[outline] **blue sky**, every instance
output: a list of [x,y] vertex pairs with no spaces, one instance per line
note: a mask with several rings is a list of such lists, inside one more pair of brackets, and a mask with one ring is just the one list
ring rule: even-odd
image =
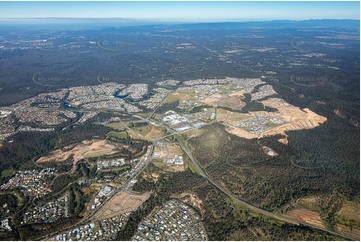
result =
[[347,2],[343,1],[339,2],[314,2],[310,1],[304,2],[274,2],[268,1],[266,2],[0,2],[0,18],[45,18],[49,17],[66,18],[124,18],[153,20],[196,21],[258,20],[264,20],[287,19],[293,20],[316,19],[359,19],[360,13],[360,6],[358,1]]

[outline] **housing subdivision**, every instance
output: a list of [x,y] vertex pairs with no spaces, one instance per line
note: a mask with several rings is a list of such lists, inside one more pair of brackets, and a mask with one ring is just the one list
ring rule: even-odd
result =
[[60,234],[59,234],[54,237],[50,238],[51,241],[112,241],[117,240],[118,233],[123,227],[128,220],[130,213],[125,213],[114,217],[91,222],[77,227]]
[[23,220],[20,224],[27,224],[48,223],[52,223],[59,220],[60,219],[69,217],[69,201],[68,194],[64,194],[64,195],[57,199],[53,201],[51,201],[41,206],[35,206],[29,209],[24,213]]
[[178,200],[171,200],[167,202],[160,208],[153,212],[151,216],[148,217],[140,223],[135,234],[132,239],[136,241],[197,241],[195,240],[202,241],[207,240],[207,236],[200,217],[195,210],[188,205]]
[[55,174],[56,170],[53,168],[46,168],[40,171],[34,170],[18,171],[15,176],[10,179],[6,184],[1,185],[0,190],[11,190],[20,189],[23,195],[35,197],[40,197],[50,192],[50,185],[46,182],[46,178],[50,176]]

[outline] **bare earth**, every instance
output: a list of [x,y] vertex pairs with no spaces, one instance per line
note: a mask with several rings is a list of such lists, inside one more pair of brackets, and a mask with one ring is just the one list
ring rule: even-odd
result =
[[124,213],[133,211],[137,209],[143,202],[149,198],[150,194],[151,193],[146,193],[142,195],[137,195],[126,192],[121,192],[116,195],[109,201],[95,214],[94,219],[97,220],[113,217]]
[[316,212],[305,209],[297,209],[293,210],[284,216],[286,216],[295,219],[299,221],[305,222],[322,228],[325,228],[325,226],[321,219],[320,214]]
[[280,134],[284,136],[284,138],[278,140],[284,144],[288,144],[287,136],[286,132],[289,131],[294,130],[311,129],[316,127],[327,121],[327,118],[317,114],[307,108],[301,109],[288,103],[281,99],[277,98],[271,98],[261,102],[266,106],[277,108],[279,110],[276,112],[250,112],[250,115],[255,116],[263,116],[276,117],[286,122],[285,124],[267,130],[259,135],[253,134],[239,128],[235,127],[229,127],[226,129],[228,132],[238,136],[249,139],[265,136],[271,136],[275,135]]
[[234,109],[242,109],[245,105],[245,104],[242,100],[241,102],[241,97],[244,92],[236,92],[238,93],[233,93],[227,96],[220,94],[214,94],[200,101],[203,103],[217,107],[226,107]]
[[84,140],[79,144],[75,146],[71,149],[65,151],[61,149],[54,151],[47,155],[40,158],[35,162],[42,163],[51,161],[60,162],[66,161],[73,154],[73,161],[76,162],[85,158],[95,157],[104,155],[108,155],[112,154],[117,153],[117,145],[106,140]]

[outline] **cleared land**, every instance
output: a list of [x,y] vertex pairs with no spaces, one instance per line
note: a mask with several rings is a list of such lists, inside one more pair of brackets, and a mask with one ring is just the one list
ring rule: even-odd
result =
[[166,144],[162,146],[156,146],[154,152],[153,156],[154,158],[152,161],[154,165],[161,169],[165,171],[174,172],[178,172],[183,171],[186,169],[185,164],[181,165],[169,164],[166,162],[173,159],[177,156],[181,156],[184,154],[178,144]]
[[138,195],[132,194],[125,192],[121,192],[116,195],[106,204],[94,215],[94,219],[97,220],[109,218],[128,212],[130,212],[136,210],[143,202],[149,198],[150,194],[151,193],[146,193],[142,195]]
[[346,201],[341,208],[337,213],[337,221],[340,223],[334,227],[336,231],[349,236],[357,240],[360,240],[360,208],[359,204],[350,201]]
[[249,114],[245,114],[236,112],[229,111],[221,108],[217,108],[217,115],[216,119],[217,121],[223,123],[221,122],[231,125],[235,125],[243,121],[253,118],[253,116]]
[[285,215],[287,217],[293,218],[299,221],[300,221],[314,225],[318,227],[325,228],[325,227],[324,223],[323,223],[319,213],[305,209],[295,209]]
[[[271,95],[275,94],[274,90],[265,90],[254,93],[261,97],[270,97],[260,102],[260,103],[266,107],[277,109],[275,112],[261,111],[250,112],[246,114],[232,111],[233,110],[241,110],[246,104],[243,100],[244,94],[254,89],[249,87],[245,89],[235,89],[234,87],[226,86],[215,86],[218,90],[214,93],[209,95],[207,88],[196,91],[195,89],[177,91],[169,95],[165,102],[171,103],[177,101],[190,101],[195,104],[199,102],[205,105],[217,107],[216,117],[216,121],[226,124],[228,132],[243,138],[251,139],[265,136],[269,136],[281,134],[285,137],[278,140],[284,144],[288,144],[287,136],[286,132],[293,130],[310,129],[318,126],[325,122],[327,118],[317,114],[307,108],[301,109],[288,103],[280,98],[270,98]],[[264,131],[260,133],[254,134],[247,131],[238,125],[245,121],[252,119],[253,118],[276,118],[283,122],[277,124],[273,124],[263,128]],[[197,116],[195,113],[196,118],[201,118]]]
[[[271,98],[273,99],[268,99],[262,102],[266,106],[275,108],[279,111],[275,112],[250,112],[249,115],[251,117],[275,117],[287,123],[278,126],[270,127],[265,131],[258,135],[250,133],[240,128],[232,126],[227,128],[228,132],[241,137],[249,139],[265,136],[270,136],[280,134],[285,138],[278,140],[286,145],[288,143],[286,131],[308,129],[314,128],[318,126],[327,121],[327,118],[317,114],[307,108],[301,109],[290,104],[281,99],[277,98]],[[239,116],[241,122],[247,120],[246,116],[240,116],[243,114],[238,114],[231,111],[226,111],[229,113],[222,114],[226,112],[222,111],[217,113],[217,119],[220,121],[224,120],[224,122],[231,125],[235,125],[237,121],[237,116]]]
[[225,107],[237,110],[241,110],[245,105],[240,96],[227,96],[219,94],[214,94],[200,101],[202,102],[202,103],[217,107]]
[[128,131],[129,136],[136,139],[141,139],[149,141],[153,141],[158,139],[164,136],[165,132],[163,128],[152,126],[154,125],[148,125],[141,127],[133,128],[129,130]]
[[94,157],[114,154],[118,152],[119,145],[109,141],[105,140],[83,140],[80,144],[76,145],[72,148],[66,147],[63,149],[56,150],[50,153],[46,156],[40,158],[35,162],[41,163],[53,161],[58,162],[63,162],[73,156],[73,160],[76,164],[76,162],[85,158],[89,158]]
[[109,127],[110,127],[116,130],[123,130],[127,129],[127,128],[126,124],[120,123],[107,123],[103,125]]
[[184,90],[178,91],[174,93],[171,94],[166,98],[165,103],[172,103],[177,101],[192,100],[193,100],[196,94],[195,95],[195,90],[191,89],[192,90]]

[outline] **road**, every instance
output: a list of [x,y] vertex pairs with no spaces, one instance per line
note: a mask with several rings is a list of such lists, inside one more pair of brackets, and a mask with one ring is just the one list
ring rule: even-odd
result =
[[124,184],[124,185],[118,188],[102,203],[95,209],[94,209],[90,215],[75,224],[74,224],[70,226],[54,232],[50,234],[48,234],[37,239],[35,240],[48,240],[53,237],[59,234],[90,222],[94,219],[97,212],[106,204],[116,195],[120,192],[122,191],[126,191],[125,187],[127,187],[129,182],[140,175],[148,165],[150,163],[154,150],[155,145],[153,144],[152,144],[149,151],[148,155],[140,169],[134,172],[134,175],[129,178]]
[[187,155],[190,159],[192,163],[197,170],[196,172],[201,176],[207,179],[210,183],[229,197],[234,201],[235,201],[244,207],[249,209],[254,212],[262,214],[266,216],[271,217],[278,220],[296,225],[301,225],[309,227],[329,233],[335,235],[345,238],[345,239],[354,240],[353,238],[340,234],[336,232],[325,229],[306,223],[301,222],[297,220],[280,215],[271,212],[257,207],[250,204],[234,196],[232,193],[220,186],[211,179],[204,171],[200,165],[194,158],[189,150],[182,141],[179,137],[180,136],[175,135],[175,137],[178,141],[182,149]]
[[208,180],[208,182],[229,197],[234,201],[253,212],[257,213],[273,218],[277,220],[296,225],[301,225],[305,226],[322,231],[345,238],[345,239],[354,240],[354,239],[344,235],[306,223],[301,222],[297,220],[273,213],[248,203],[239,198],[235,197],[232,193],[219,185],[207,174],[193,156],[189,150],[187,146],[181,139],[178,132],[176,132],[164,125],[159,123],[155,120],[149,120],[147,117],[142,120],[138,120],[139,123],[144,121],[154,123],[154,125],[161,126],[165,128],[169,133],[160,139],[155,140],[152,144],[148,155],[145,161],[143,166],[130,177],[124,185],[114,191],[110,197],[109,197],[100,205],[86,218],[71,226],[48,235],[39,239],[43,239],[50,238],[60,233],[76,227],[90,222],[94,217],[97,211],[98,211],[119,192],[120,192],[126,188],[129,182],[141,174],[150,162],[153,154],[154,148],[157,142],[162,139],[169,136],[174,136],[177,141],[182,149],[186,154],[189,158],[192,163],[198,174]]

